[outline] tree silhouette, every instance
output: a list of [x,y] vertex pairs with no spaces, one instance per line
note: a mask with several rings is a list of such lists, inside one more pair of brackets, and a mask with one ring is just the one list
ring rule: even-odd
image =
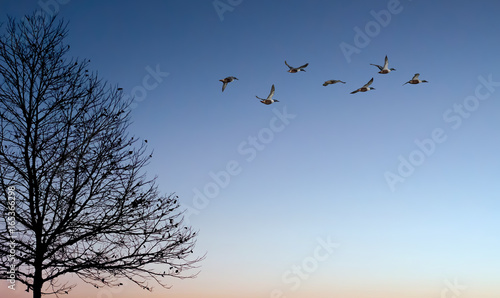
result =
[[75,285],[62,282],[61,277],[66,274],[73,274],[96,287],[119,286],[127,279],[145,289],[152,290],[152,283],[168,288],[168,277],[190,278],[196,275],[192,270],[204,257],[194,257],[195,231],[182,224],[182,213],[175,195],[161,196],[158,191],[154,179],[147,179],[142,170],[152,156],[146,152],[146,141],[140,142],[127,134],[130,118],[128,107],[132,101],[124,102],[121,88],[113,87],[88,70],[89,60],[67,57],[70,46],[63,43],[67,33],[67,24],[52,17],[33,15],[19,21],[10,17],[0,41],[0,189],[3,193],[0,205],[5,223],[0,229],[0,278],[9,280],[13,271],[17,282],[22,283],[37,298],[44,294],[67,294]]

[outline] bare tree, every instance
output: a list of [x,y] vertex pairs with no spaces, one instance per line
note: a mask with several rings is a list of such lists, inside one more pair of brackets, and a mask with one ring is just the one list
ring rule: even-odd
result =
[[109,85],[88,69],[90,61],[68,57],[69,46],[64,43],[67,32],[67,23],[51,18],[33,14],[20,21],[10,17],[0,41],[0,189],[4,195],[0,204],[5,225],[0,227],[0,278],[8,279],[14,267],[16,281],[22,283],[37,298],[44,294],[66,294],[76,285],[63,282],[62,275],[73,274],[96,287],[119,286],[127,279],[147,290],[152,290],[152,283],[168,288],[168,277],[183,278],[195,277],[193,270],[204,257],[194,257],[195,233],[189,226],[184,226],[176,195],[161,196],[153,179],[148,179],[142,171],[151,157],[146,148],[145,140],[140,142],[127,134],[127,128],[130,123],[128,108],[130,101],[124,102],[121,89]]

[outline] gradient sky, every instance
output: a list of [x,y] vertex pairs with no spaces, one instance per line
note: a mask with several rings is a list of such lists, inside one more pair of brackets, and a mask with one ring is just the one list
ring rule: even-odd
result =
[[[123,87],[125,93],[143,98],[135,102],[130,133],[147,141],[154,156],[146,170],[150,177],[157,175],[159,188],[165,194],[176,192],[185,208],[192,212],[188,220],[199,232],[196,253],[208,255],[196,280],[173,280],[170,291],[157,286],[151,294],[129,283],[118,289],[97,289],[81,283],[69,296],[78,298],[103,297],[252,298],[256,297],[375,298],[427,297],[500,298],[500,216],[500,157],[500,70],[500,1],[310,1],[288,0],[260,1],[241,0],[197,1],[67,1],[45,0],[38,1],[1,1],[2,21],[8,14],[17,18],[51,3],[46,13],[57,12],[69,22],[70,55],[91,59],[90,68],[111,84]],[[260,103],[254,96],[266,97],[273,83],[276,88],[275,96],[280,102],[267,106]],[[383,75],[369,63],[382,64],[386,54],[396,71]],[[1,297],[29,297],[22,286],[14,294],[4,286],[0,288]],[[295,67],[309,62],[306,72],[288,74],[284,60]],[[350,95],[373,77],[376,90]],[[222,94],[219,80],[227,76],[239,77]],[[429,84],[401,85],[416,73]],[[348,82],[322,87],[322,82],[335,78]],[[149,73],[160,70],[157,81]],[[198,191],[206,200],[196,198]]]

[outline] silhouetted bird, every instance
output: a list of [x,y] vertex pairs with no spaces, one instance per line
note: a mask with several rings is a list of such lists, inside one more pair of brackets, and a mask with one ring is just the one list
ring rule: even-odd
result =
[[279,102],[279,101],[272,98],[273,97],[275,92],[275,88],[274,83],[271,88],[270,94],[268,95],[267,99],[264,99],[257,96],[256,97],[261,100],[261,103],[268,105],[272,104],[274,102]]
[[423,80],[421,80],[418,78],[420,74],[418,73],[416,73],[412,79],[407,82],[402,85],[404,85],[408,83],[413,84],[426,83],[429,81]]
[[368,87],[372,84],[373,80],[373,78],[371,78],[371,80],[366,84],[362,87],[350,93],[353,94],[359,92],[364,92],[374,89],[372,90],[376,89],[372,87]]
[[380,71],[378,73],[382,74],[386,74],[390,72],[390,71],[394,71],[397,69],[391,68],[389,70],[388,65],[388,58],[389,57],[385,56],[385,62],[383,67],[379,65],[373,64],[369,64],[372,65],[373,65],[379,68]]
[[296,73],[300,71],[304,71],[305,73],[305,69],[304,68],[308,66],[308,63],[305,64],[301,66],[296,68],[289,65],[286,61],[285,59],[285,63],[289,68],[288,72],[291,73]]
[[222,91],[222,93],[225,89],[228,83],[229,83],[235,80],[239,80],[237,78],[233,76],[230,76],[225,78],[221,80],[219,80],[219,81],[223,82]]
[[347,83],[340,80],[327,80],[329,81],[325,81],[323,84],[323,86],[326,86],[330,84],[343,83],[343,84]]

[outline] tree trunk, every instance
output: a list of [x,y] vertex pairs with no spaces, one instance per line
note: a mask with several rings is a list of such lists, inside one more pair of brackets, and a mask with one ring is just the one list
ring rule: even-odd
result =
[[33,286],[33,298],[41,298],[41,291],[43,283],[42,278],[41,263],[40,266],[35,266],[35,270]]
[[41,244],[37,243],[36,254],[34,262],[34,266],[35,272],[34,271],[33,290],[33,298],[41,298],[42,287],[44,282],[43,281],[42,270],[43,258],[43,254],[40,250],[40,248]]

